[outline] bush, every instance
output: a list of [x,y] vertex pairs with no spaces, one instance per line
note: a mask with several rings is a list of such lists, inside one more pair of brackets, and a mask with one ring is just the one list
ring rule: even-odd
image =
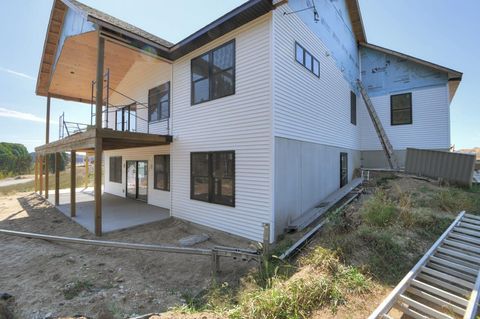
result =
[[383,227],[391,224],[394,220],[396,213],[396,208],[394,202],[388,198],[384,191],[379,190],[370,198],[365,202],[363,207],[361,211],[363,218],[366,223],[371,225]]

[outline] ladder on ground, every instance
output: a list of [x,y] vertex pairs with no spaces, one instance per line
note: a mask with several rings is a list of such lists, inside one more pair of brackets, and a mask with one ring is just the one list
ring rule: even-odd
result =
[[360,92],[363,98],[367,108],[369,114],[382,146],[391,169],[398,169],[399,166],[395,157],[393,148],[383,127],[374,107],[368,95],[368,94],[361,81],[358,78],[357,82]]
[[393,290],[390,294],[371,315],[368,319],[387,318],[397,318],[403,314],[413,318],[439,318],[443,319],[460,318],[470,319],[476,317],[477,307],[479,301],[480,275],[480,217],[461,212],[451,225],[440,237],[414,267]]

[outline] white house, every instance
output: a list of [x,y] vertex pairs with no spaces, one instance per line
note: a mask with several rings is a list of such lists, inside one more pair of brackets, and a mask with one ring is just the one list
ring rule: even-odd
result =
[[37,95],[91,103],[93,119],[87,130],[36,148],[39,154],[76,150],[94,150],[104,156],[105,169],[104,192],[169,209],[170,215],[254,240],[261,240],[264,222],[271,225],[271,242],[283,233],[290,220],[297,218],[317,205],[327,196],[352,180],[355,170],[364,167],[387,167],[386,157],[357,85],[357,78],[364,84],[401,166],[407,147],[448,150],[450,146],[449,106],[461,79],[462,73],[428,62],[367,43],[357,0],[282,0],[250,0],[175,45],[74,0],[55,0],[53,6],[37,84]]

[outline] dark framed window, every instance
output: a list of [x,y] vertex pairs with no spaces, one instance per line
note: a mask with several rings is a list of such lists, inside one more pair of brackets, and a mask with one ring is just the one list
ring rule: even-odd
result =
[[229,206],[235,206],[235,151],[220,151],[218,152],[203,152],[191,153],[191,199]]
[[193,105],[235,94],[235,39],[222,45],[191,60],[191,104]]
[[148,95],[148,101],[149,117],[148,115],[149,122],[153,122],[163,120],[169,118],[170,114],[170,81],[149,90]]
[[341,188],[348,184],[348,153],[344,152],[341,152],[340,155],[340,188]]
[[120,156],[113,156],[109,158],[109,181],[111,182],[118,183],[122,183],[122,157]]
[[404,94],[391,95],[391,125],[399,125],[412,124],[412,93],[402,93]]
[[295,60],[316,76],[320,78],[320,64],[318,60],[309,52],[302,46],[297,42],[295,42]]
[[350,106],[351,120],[351,124],[357,125],[357,110],[356,99],[356,95],[352,90],[350,93]]
[[154,155],[154,189],[168,191],[170,191],[170,155]]
[[115,113],[115,130],[120,131],[127,131],[136,132],[136,104],[134,103],[117,109]]

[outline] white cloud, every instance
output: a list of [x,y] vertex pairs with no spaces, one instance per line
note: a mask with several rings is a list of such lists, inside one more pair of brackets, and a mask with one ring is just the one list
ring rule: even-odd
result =
[[1,107],[0,108],[0,117],[16,118],[17,119],[29,121],[45,123],[46,122],[45,118],[42,118],[30,113],[21,112]]
[[0,66],[0,70],[7,73],[20,77],[25,78],[31,80],[35,80],[35,78],[27,74],[20,72],[15,71],[7,68],[1,67]]

